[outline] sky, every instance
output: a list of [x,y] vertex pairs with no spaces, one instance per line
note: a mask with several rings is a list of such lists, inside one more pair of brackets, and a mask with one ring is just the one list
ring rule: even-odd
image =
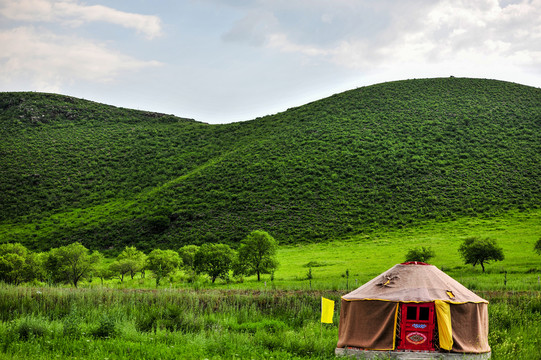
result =
[[498,79],[541,88],[541,0],[121,0],[0,0],[0,91],[33,91],[59,93],[122,107],[165,113],[209,123],[226,123],[248,120],[279,112],[358,87],[394,80],[451,76]]

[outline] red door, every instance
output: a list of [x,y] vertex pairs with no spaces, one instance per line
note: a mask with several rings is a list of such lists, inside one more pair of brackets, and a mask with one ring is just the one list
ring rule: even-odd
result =
[[434,319],[434,303],[401,303],[401,319],[400,336],[401,340],[400,345],[396,348],[407,350],[434,350],[433,343]]

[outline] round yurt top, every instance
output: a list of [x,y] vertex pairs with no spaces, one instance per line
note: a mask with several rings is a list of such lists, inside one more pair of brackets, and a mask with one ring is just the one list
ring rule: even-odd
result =
[[476,303],[489,303],[474,293],[433,265],[417,262],[407,262],[409,263],[398,264],[356,289],[341,298],[347,301],[366,300],[375,300],[405,302],[431,302],[435,300],[440,300],[452,303],[465,303],[469,302]]

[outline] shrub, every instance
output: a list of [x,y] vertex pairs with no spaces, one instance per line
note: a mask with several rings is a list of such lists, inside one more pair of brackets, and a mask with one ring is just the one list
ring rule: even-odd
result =
[[50,333],[48,323],[45,319],[28,316],[22,318],[15,322],[13,330],[20,340],[26,341],[38,337],[43,337]]
[[138,331],[143,332],[156,332],[157,326],[158,314],[154,311],[149,311],[147,312],[142,314],[142,316],[136,318],[135,323],[135,327]]
[[105,313],[100,320],[97,328],[92,331],[92,335],[96,337],[103,338],[111,338],[117,335],[118,331],[115,319]]
[[417,247],[409,250],[406,255],[406,262],[412,261],[425,262],[425,263],[435,256],[435,254],[433,250],[429,247],[420,246],[422,247]]

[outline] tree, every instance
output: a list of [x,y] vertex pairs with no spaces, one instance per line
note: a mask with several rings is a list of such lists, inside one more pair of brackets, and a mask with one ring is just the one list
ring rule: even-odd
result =
[[110,267],[111,266],[106,264],[104,255],[100,253],[95,252],[96,259],[96,263],[94,264],[93,271],[93,275],[98,277],[101,281],[102,286],[103,284],[105,279],[109,279],[113,276],[113,272],[111,271]]
[[213,244],[205,243],[199,248],[194,257],[194,268],[197,273],[207,273],[210,277],[213,284],[218,277],[223,279],[227,279],[235,257],[235,253],[227,244]]
[[116,268],[122,275],[122,281],[124,274],[129,273],[132,280],[133,280],[135,274],[140,271],[144,268],[146,259],[146,255],[141,251],[137,250],[134,246],[130,247],[126,246],[124,250],[119,254],[115,262],[117,263]]
[[406,255],[406,262],[413,261],[423,262],[427,263],[430,259],[434,257],[435,255],[434,251],[429,247],[426,247],[423,246],[415,248],[409,250]]
[[541,238],[539,239],[538,239],[534,246],[534,251],[538,253],[540,256],[541,254]]
[[471,264],[474,266],[479,263],[482,267],[482,271],[485,272],[484,264],[490,261],[500,261],[504,259],[503,249],[497,245],[495,239],[486,238],[482,239],[477,237],[471,237],[464,240],[463,244],[459,247],[459,252],[464,260],[465,264]]
[[242,267],[247,275],[257,274],[257,280],[260,281],[260,274],[267,274],[277,268],[278,264],[276,258],[277,242],[271,235],[264,231],[256,230],[250,233],[246,238],[242,240],[238,251],[239,255],[238,257]]
[[58,282],[66,282],[71,283],[76,287],[82,278],[91,276],[95,266],[101,259],[100,253],[96,251],[91,254],[87,248],[78,242],[76,242],[69,245],[57,248],[51,249],[48,254],[45,261],[45,267],[53,281]]
[[167,250],[155,249],[148,255],[147,260],[147,269],[152,270],[156,278],[156,287],[158,287],[161,279],[170,274],[179,267],[180,263],[180,258],[178,253],[172,250]]
[[4,281],[11,284],[19,284],[23,282],[30,281],[36,278],[36,272],[39,267],[37,263],[37,256],[29,251],[26,247],[19,243],[8,243],[0,245],[0,280]]
[[123,261],[116,260],[110,264],[108,270],[112,273],[114,277],[118,277],[118,280],[119,278],[122,283],[125,275],[130,272],[129,263],[125,261]]
[[194,270],[194,263],[195,255],[199,249],[199,246],[195,245],[187,245],[182,247],[181,247],[178,252],[180,257],[182,261],[182,267],[186,270]]

